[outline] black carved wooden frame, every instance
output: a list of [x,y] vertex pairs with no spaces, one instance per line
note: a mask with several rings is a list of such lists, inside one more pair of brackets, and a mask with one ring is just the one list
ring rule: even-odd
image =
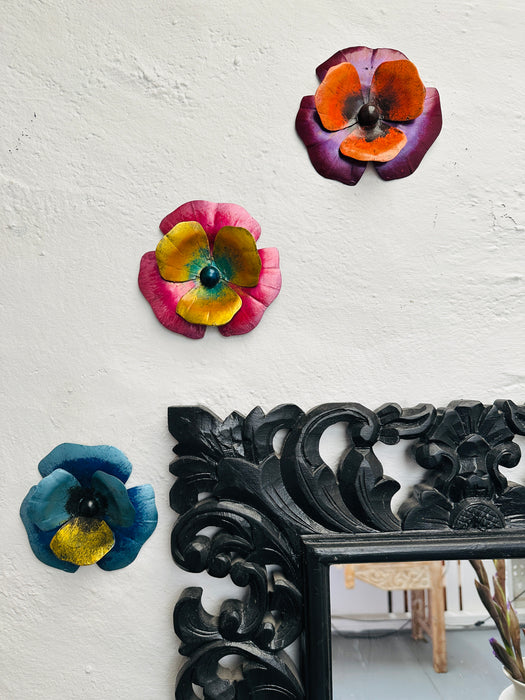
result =
[[[169,496],[172,508],[179,514],[172,533],[172,552],[175,562],[185,570],[224,577],[247,590],[243,600],[225,599],[218,615],[210,615],[201,604],[202,588],[185,588],[176,605],[173,618],[182,656],[188,657],[177,678],[176,700],[198,700],[194,685],[210,700],[286,699],[331,700],[331,676],[329,568],[332,563],[458,558],[525,557],[525,487],[508,481],[498,469],[515,467],[522,457],[514,435],[525,435],[525,407],[504,400],[488,405],[473,401],[457,401],[440,410],[426,403],[407,409],[388,403],[374,412],[357,403],[325,404],[305,413],[293,405],[280,405],[267,414],[257,407],[245,417],[235,412],[223,420],[201,407],[170,407],[168,414],[169,430],[177,441],[171,471],[177,478]],[[424,478],[416,485],[395,516],[390,502],[400,485],[383,473],[383,467],[373,450],[376,443],[395,444],[401,439],[413,441],[414,461],[426,470]],[[347,424],[349,446],[335,472],[323,462],[318,449],[323,432],[335,423]],[[237,655],[239,665],[230,672],[219,664],[222,657]],[[279,457],[274,448],[274,437],[281,430],[288,431]],[[298,640],[300,664],[296,667],[286,650]]]

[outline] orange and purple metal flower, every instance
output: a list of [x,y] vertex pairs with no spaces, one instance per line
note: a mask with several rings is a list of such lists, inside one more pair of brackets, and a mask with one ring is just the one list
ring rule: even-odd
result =
[[259,323],[266,308],[278,295],[281,285],[278,250],[274,248],[257,249],[256,242],[262,232],[259,225],[240,205],[197,200],[184,204],[164,218],[160,225],[163,236],[155,251],[146,253],[142,258],[139,275],[139,287],[161,323],[170,330],[192,338],[202,338],[208,326],[217,326],[224,336],[246,334]]
[[434,88],[425,88],[414,65],[400,51],[382,48],[352,47],[338,52],[316,69],[321,82],[315,95],[303,97],[296,119],[296,130],[307,148],[313,167],[323,176],[350,185],[357,184],[369,161],[373,161],[379,176],[385,180],[403,178],[413,173],[441,130],[442,120],[439,92]]

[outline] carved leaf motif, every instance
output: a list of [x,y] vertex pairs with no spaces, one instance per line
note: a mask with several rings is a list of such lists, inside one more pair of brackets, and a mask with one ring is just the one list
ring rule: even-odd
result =
[[379,421],[381,425],[380,434],[378,439],[385,444],[396,444],[401,438],[406,439],[412,439],[422,434],[430,428],[435,418],[436,410],[431,404],[419,404],[412,408],[402,409],[398,404],[392,403],[388,404],[383,404],[376,412]]
[[201,494],[211,494],[217,484],[216,463],[196,457],[183,457],[172,462],[170,466],[170,472],[178,478],[170,491],[170,506],[176,512],[181,514],[192,508],[198,501]]
[[509,400],[497,400],[495,404],[503,413],[510,429],[516,434],[521,435],[525,435],[525,406],[519,406]]
[[[341,532],[363,532],[388,528],[387,522],[397,530],[396,521],[390,510],[389,498],[397,489],[395,482],[382,479],[382,468],[376,457],[369,469],[369,478],[361,482],[361,490],[356,482],[356,471],[352,467],[352,457],[357,457],[357,450],[362,450],[362,455],[368,456],[379,435],[380,425],[375,414],[361,405],[353,404],[329,404],[321,405],[304,416],[286,438],[281,459],[282,478],[287,489],[293,499],[310,517],[329,529]],[[324,463],[319,452],[319,445],[322,434],[330,425],[346,422],[350,439],[356,451],[340,467],[337,478],[329,466]],[[375,495],[369,492],[377,488]]]
[[496,498],[495,502],[505,517],[507,524],[511,527],[523,527],[525,524],[525,487],[513,483],[509,483],[508,487],[500,496]]
[[[304,700],[304,692],[302,684],[292,662],[284,652],[273,654],[262,651],[247,643],[213,642],[201,648],[182,668],[177,679],[176,700],[199,700],[193,689],[193,684],[203,688],[205,700],[249,700],[253,698],[264,698],[270,700]],[[239,655],[243,659],[241,666],[233,672],[218,664],[221,659],[230,655]]]
[[178,652],[185,656],[190,656],[198,647],[210,642],[220,640],[221,636],[218,631],[217,619],[205,611],[201,604],[202,588],[198,587],[190,587],[183,590],[173,611],[173,622],[175,632],[182,642]]
[[243,436],[246,458],[256,463],[260,463],[274,453],[273,440],[278,431],[290,429],[304,413],[300,408],[292,404],[283,404],[275,408],[265,415],[260,407],[254,408],[245,419],[243,427]]
[[338,471],[340,489],[344,500],[350,511],[364,523],[375,529],[386,531],[395,531],[401,529],[400,520],[392,513],[390,505],[392,497],[400,488],[398,482],[388,477],[383,476],[382,466],[371,448],[352,448],[346,455]]
[[282,527],[292,541],[297,544],[297,536],[301,534],[323,534],[329,531],[308,517],[291,499],[282,482],[279,459],[274,455],[270,455],[261,465],[254,465],[244,460],[238,459],[225,459],[218,466],[219,486],[214,494],[219,498],[227,498],[231,500],[236,500],[254,507],[271,518],[273,522]]
[[[449,503],[451,514],[447,522],[454,529],[474,528],[481,530],[505,527],[505,518],[523,508],[516,502],[524,493],[516,490],[511,499],[506,496],[509,486],[506,479],[499,471],[500,466],[510,468],[518,464],[521,454],[519,446],[511,440],[514,436],[504,411],[510,412],[513,407],[503,401],[489,407],[475,401],[456,401],[438,412],[432,428],[423,436],[416,448],[415,454],[418,462],[430,471],[423,480],[425,487],[437,490]],[[422,521],[428,523],[430,514],[421,509],[420,499],[423,492],[420,485],[413,490],[415,499],[412,504],[418,514],[410,528],[423,526]],[[406,527],[411,521],[408,503],[402,507]]]
[[[298,573],[297,556],[285,534],[269,519],[250,506],[226,500],[218,501],[212,497],[200,502],[191,510],[179,517],[172,531],[172,554],[176,563],[184,569],[195,572],[207,570],[212,575],[221,577],[229,574],[234,560],[239,557],[263,564],[274,564],[280,566],[287,577],[296,580]],[[199,534],[205,528],[212,526],[220,529],[211,536]]]
[[399,516],[402,521],[402,526],[403,530],[432,530],[449,529],[449,524],[452,507],[452,503],[438,491],[430,486],[423,484],[418,484],[413,489],[410,496],[401,506],[399,510]]
[[169,407],[168,412],[168,425],[170,432],[178,441],[173,451],[180,456],[187,455],[211,460],[216,462],[224,457],[231,456],[244,457],[242,434],[243,417],[235,411],[223,421],[211,412],[198,406],[189,406],[187,407]]

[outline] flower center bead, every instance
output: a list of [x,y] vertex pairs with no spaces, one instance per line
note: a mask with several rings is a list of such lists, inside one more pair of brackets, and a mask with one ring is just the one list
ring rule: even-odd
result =
[[358,122],[361,126],[366,127],[372,127],[376,125],[379,120],[380,116],[379,111],[373,104],[367,103],[362,106],[359,111],[357,117]]
[[94,493],[93,489],[84,487],[78,487],[70,490],[69,498],[66,504],[66,510],[75,517],[86,517],[91,518],[103,515],[107,507],[106,499],[102,495]]
[[99,509],[99,505],[96,499],[92,497],[85,497],[80,500],[78,508],[79,515],[85,517],[92,517],[98,513]]
[[203,286],[209,288],[213,288],[219,283],[220,279],[220,273],[218,269],[212,265],[208,265],[201,270],[200,275],[200,280]]

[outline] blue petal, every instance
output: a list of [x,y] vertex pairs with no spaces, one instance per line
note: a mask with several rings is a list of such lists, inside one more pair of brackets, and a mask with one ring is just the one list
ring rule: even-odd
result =
[[68,472],[61,469],[57,469],[41,480],[32,490],[32,496],[28,504],[28,516],[31,520],[40,530],[47,531],[55,529],[71,518],[71,514],[65,508],[72,488],[80,486],[78,480]]
[[83,486],[88,486],[94,473],[100,470],[113,475],[125,483],[131,474],[132,466],[128,459],[121,451],[114,447],[105,445],[91,446],[69,443],[63,443],[54,448],[39,464],[39,470],[42,476],[47,476],[56,469],[61,468],[71,473]]
[[104,519],[109,524],[112,529],[115,527],[128,527],[132,526],[135,519],[135,510],[131,503],[125,486],[120,480],[110,474],[98,470],[93,476],[91,483],[92,488],[99,494],[103,496],[108,505],[104,515]]
[[135,509],[136,515],[133,525],[128,528],[114,527],[115,544],[112,550],[96,564],[105,570],[115,570],[125,567],[135,559],[142,546],[155,529],[158,517],[152,485],[147,484],[129,489],[128,495]]
[[78,568],[78,566],[57,558],[50,549],[49,545],[56,531],[44,532],[37,528],[32,521],[28,512],[30,503],[35,491],[36,487],[32,487],[22,503],[20,510],[20,515],[27,532],[30,545],[36,557],[45,564],[67,572],[75,572]]

